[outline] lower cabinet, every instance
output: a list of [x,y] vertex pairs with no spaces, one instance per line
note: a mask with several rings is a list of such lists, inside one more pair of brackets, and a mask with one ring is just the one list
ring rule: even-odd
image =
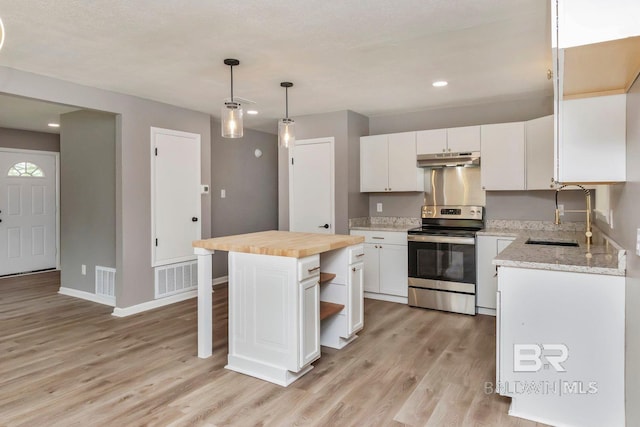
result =
[[477,259],[476,265],[477,271],[477,290],[476,311],[481,314],[486,314],[495,315],[495,311],[497,306],[496,296],[497,288],[497,267],[492,264],[493,259],[515,239],[514,237],[496,236],[478,236],[476,249]]
[[328,311],[335,310],[324,319],[321,313],[320,340],[321,345],[338,349],[342,348],[357,338],[356,333],[364,327],[364,304],[363,299],[364,267],[369,261],[363,245],[355,245],[347,248],[326,252],[321,255],[321,268],[323,272],[320,276],[320,305],[328,306]]
[[365,255],[364,272],[363,276],[365,297],[405,303],[408,295],[408,255],[407,236],[406,232],[373,231],[361,230],[352,230],[351,235],[360,235],[365,237],[364,249]]
[[300,312],[299,314],[300,324],[299,332],[300,354],[298,359],[299,363],[298,369],[302,368],[320,357],[320,333],[319,290],[318,277],[316,276],[299,283],[299,302]]

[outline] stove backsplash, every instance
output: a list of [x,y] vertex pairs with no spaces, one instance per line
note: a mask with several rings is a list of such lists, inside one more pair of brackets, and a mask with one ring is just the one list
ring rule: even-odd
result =
[[481,186],[480,167],[446,167],[442,168],[425,169],[425,183],[424,204],[429,205],[444,206],[442,205],[455,206],[461,205],[472,206],[485,206],[486,202],[486,196],[484,191]]

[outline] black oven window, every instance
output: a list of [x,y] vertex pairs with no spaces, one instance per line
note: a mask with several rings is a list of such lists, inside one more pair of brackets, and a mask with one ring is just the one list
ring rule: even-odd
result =
[[417,250],[417,276],[420,278],[451,281],[458,282],[466,282],[473,281],[471,269],[475,269],[473,247],[458,245],[432,245],[428,248],[421,248]]

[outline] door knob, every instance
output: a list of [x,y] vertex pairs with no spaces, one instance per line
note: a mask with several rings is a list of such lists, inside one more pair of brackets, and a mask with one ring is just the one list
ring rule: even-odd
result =
[[196,217],[192,217],[192,222],[197,222],[198,220],[198,218]]
[[329,224],[323,224],[325,225],[318,226],[318,228],[322,228],[327,229],[329,228]]

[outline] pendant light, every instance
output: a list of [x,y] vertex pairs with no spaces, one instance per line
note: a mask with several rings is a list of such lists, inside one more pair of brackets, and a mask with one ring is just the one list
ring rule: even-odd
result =
[[290,119],[288,115],[288,88],[292,87],[294,83],[288,82],[281,82],[280,86],[285,88],[285,104],[286,108],[285,113],[285,118],[281,119],[278,124],[278,143],[280,147],[285,148],[289,148],[290,144],[295,143],[295,125],[294,120]]
[[221,117],[222,126],[221,127],[222,137],[227,138],[243,138],[243,112],[241,104],[233,100],[233,66],[239,65],[239,60],[235,59],[225,59],[223,64],[230,66],[231,86],[231,97],[229,102],[225,102],[222,108]]
[[1,50],[4,43],[5,36],[5,32],[4,25],[1,18],[0,19],[0,48]]

